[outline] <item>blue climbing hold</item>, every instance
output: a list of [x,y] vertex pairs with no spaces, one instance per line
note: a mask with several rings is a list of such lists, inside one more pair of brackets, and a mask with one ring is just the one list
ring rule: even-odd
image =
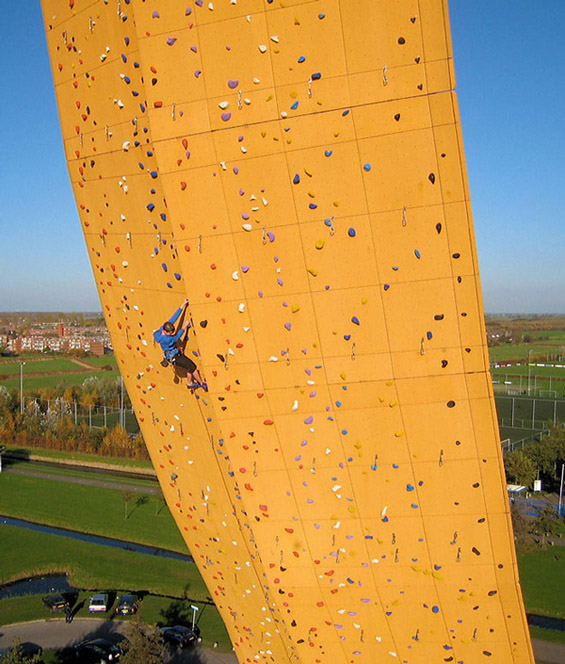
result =
[[360,325],[359,319],[355,316],[354,315],[351,319],[352,322],[357,325]]
[[162,269],[166,272],[168,271],[168,267],[167,267],[166,263],[162,263]]
[[320,80],[321,78],[321,73],[317,72],[311,75],[312,80]]
[[371,170],[371,164],[367,162],[363,165],[363,169],[367,172]]
[[416,258],[420,259],[421,257],[420,251],[417,248],[416,250],[415,248],[414,253],[416,257]]
[[293,182],[294,184],[298,184],[300,182],[300,178],[299,174],[295,174],[294,179],[293,177]]
[[352,227],[348,229],[348,236],[350,237],[354,237],[356,236],[356,232],[354,228],[352,228]]
[[305,56],[300,56],[298,59],[298,63],[303,63],[305,60],[306,59]]
[[294,110],[296,110],[298,108],[299,104],[298,100],[291,105],[291,109]]
[[324,150],[326,151],[324,153],[326,157],[330,157],[332,155],[333,151],[329,150]]

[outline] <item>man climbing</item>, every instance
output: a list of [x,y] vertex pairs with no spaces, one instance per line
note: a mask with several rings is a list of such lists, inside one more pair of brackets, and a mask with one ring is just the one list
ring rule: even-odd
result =
[[175,323],[180,317],[186,313],[186,309],[188,305],[188,299],[186,299],[183,304],[159,329],[154,331],[153,335],[155,342],[159,343],[165,355],[165,359],[173,365],[184,368],[187,372],[188,388],[193,389],[197,387],[203,387],[206,392],[208,389],[206,384],[203,380],[194,362],[184,354],[178,343],[191,326],[188,316],[175,332]]

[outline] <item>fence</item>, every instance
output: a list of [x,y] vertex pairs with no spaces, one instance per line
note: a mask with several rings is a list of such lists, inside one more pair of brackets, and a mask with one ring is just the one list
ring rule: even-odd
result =
[[86,422],[90,428],[111,428],[117,425],[122,426],[129,434],[139,434],[139,426],[132,406],[115,407],[102,405],[83,404],[76,401],[68,401],[61,398],[50,400],[41,400],[36,398],[24,397],[24,404],[25,412],[29,414],[41,413],[46,417],[56,419],[68,416],[76,424]]
[[539,430],[544,429],[548,421],[552,421],[555,425],[559,422],[565,422],[565,400],[496,395],[495,399],[500,426],[515,428]]

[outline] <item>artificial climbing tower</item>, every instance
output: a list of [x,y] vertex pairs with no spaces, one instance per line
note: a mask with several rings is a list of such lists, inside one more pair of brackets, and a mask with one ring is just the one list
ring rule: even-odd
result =
[[[416,0],[43,0],[46,31],[69,171],[99,293],[119,365],[171,511],[223,616],[240,662],[305,663],[443,662],[532,664],[533,660],[519,587],[495,412],[489,377],[479,281],[454,82],[446,0]],[[163,368],[151,334],[187,297],[193,322],[187,349],[207,378],[210,390],[190,392],[170,367]]]

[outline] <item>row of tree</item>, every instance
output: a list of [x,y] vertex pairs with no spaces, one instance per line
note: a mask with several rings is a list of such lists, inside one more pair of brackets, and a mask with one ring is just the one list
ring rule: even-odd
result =
[[504,460],[507,480],[512,483],[532,488],[535,479],[541,479],[545,492],[559,492],[562,468],[565,463],[565,428],[559,424],[548,423],[549,433],[543,436],[540,442],[533,442],[520,449],[507,453]]
[[98,428],[92,427],[85,421],[75,423],[66,401],[61,397],[55,398],[46,402],[28,401],[23,413],[20,410],[20,402],[17,390],[8,390],[0,385],[0,444],[28,448],[40,448],[72,452],[79,452],[134,459],[150,459],[141,434],[134,437],[128,434],[126,430],[118,425],[111,428],[102,427]]

